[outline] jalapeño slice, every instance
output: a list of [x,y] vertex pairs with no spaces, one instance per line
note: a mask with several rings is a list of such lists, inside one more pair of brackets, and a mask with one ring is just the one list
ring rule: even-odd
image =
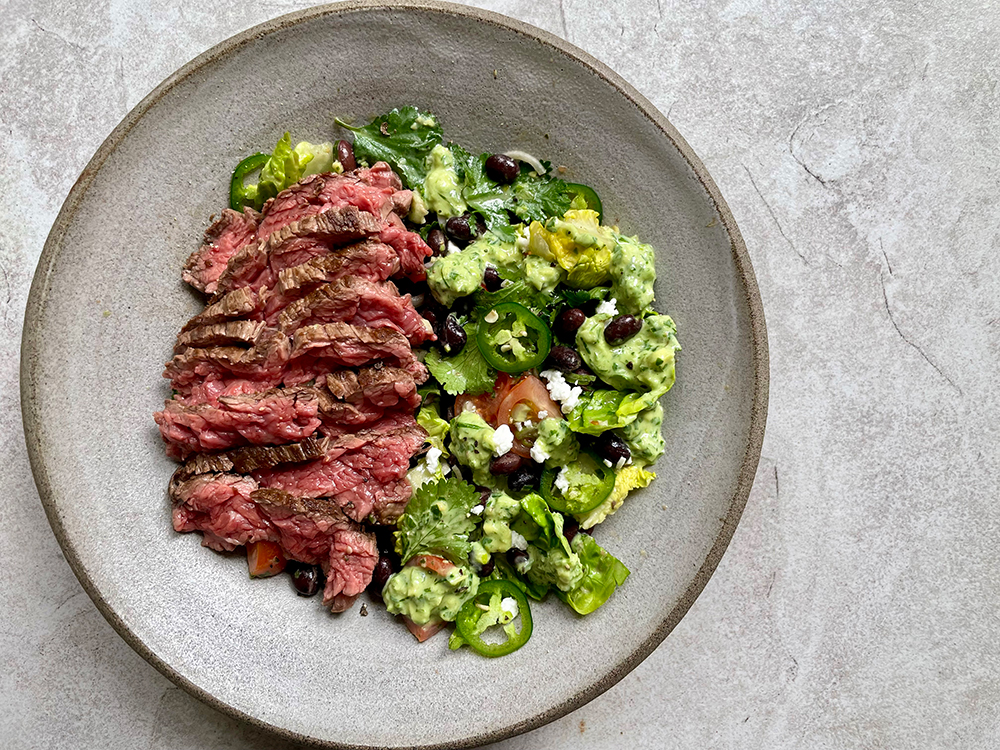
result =
[[[589,451],[581,451],[577,461],[567,466],[554,469],[547,468],[543,471],[541,479],[541,494],[552,509],[573,515],[587,512],[601,504],[612,492],[615,482],[615,472],[595,454]],[[569,483],[564,491],[555,486],[556,477],[563,470],[567,472]]]
[[550,352],[552,336],[548,325],[524,306],[514,302],[504,302],[490,308],[480,324],[477,335],[477,345],[488,364],[500,371],[508,373],[519,373],[538,366],[544,362]]
[[586,207],[597,212],[599,221],[603,219],[603,208],[601,200],[595,191],[590,187],[586,185],[575,183],[567,183],[566,187],[568,191],[578,196],[586,203]]
[[[456,618],[457,631],[472,649],[487,657],[499,657],[516,651],[529,640],[532,630],[532,621],[530,609],[526,596],[515,584],[503,579],[482,581],[476,595],[464,604]],[[502,627],[508,638],[505,642],[489,643],[482,639],[482,634],[492,626]],[[517,608],[513,614],[502,606],[503,600],[514,600]],[[513,621],[518,613],[521,619],[520,631],[515,629]]]
[[230,208],[242,212],[246,204],[250,203],[244,181],[247,176],[262,168],[270,158],[270,153],[256,153],[241,161],[234,170],[231,180],[230,191]]

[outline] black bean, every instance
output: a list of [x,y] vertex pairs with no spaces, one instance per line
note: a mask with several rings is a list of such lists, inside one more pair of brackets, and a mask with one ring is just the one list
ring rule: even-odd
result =
[[601,458],[611,462],[613,466],[623,459],[627,462],[631,457],[630,449],[624,440],[616,434],[612,432],[603,432],[596,440],[594,444],[594,450]]
[[564,519],[563,533],[568,543],[571,542],[580,529],[579,524],[572,516],[566,515]]
[[345,172],[355,170],[357,166],[352,144],[345,140],[339,140],[337,144],[337,158]]
[[568,341],[574,341],[577,330],[579,329],[586,320],[587,316],[581,308],[570,308],[560,313],[555,320],[556,332],[561,339]]
[[440,397],[439,404],[439,412],[444,420],[450,422],[455,416],[454,412],[455,396],[443,392]]
[[470,224],[467,216],[456,216],[448,219],[445,225],[445,231],[450,238],[463,247],[471,241],[473,237],[473,230]]
[[475,217],[475,229],[476,237],[478,237],[485,233],[486,229],[486,224],[484,220],[480,215],[476,214]]
[[513,182],[519,174],[520,167],[517,161],[510,157],[504,154],[493,154],[485,161],[485,167],[487,175],[493,180],[502,184],[508,184]]
[[524,459],[512,451],[501,456],[492,458],[489,467],[490,473],[494,475],[510,475],[517,471],[523,466]]
[[574,349],[570,347],[561,345],[551,347],[548,358],[549,362],[556,368],[564,372],[573,372],[579,368],[582,364],[582,360],[578,352]]
[[613,346],[618,345],[623,343],[638,333],[641,329],[643,324],[642,320],[628,314],[624,314],[616,317],[609,321],[604,330],[604,335],[607,343]]
[[426,242],[433,252],[434,257],[440,254],[444,251],[446,244],[446,238],[444,233],[440,228],[435,228],[429,232]]
[[376,564],[368,590],[374,595],[381,596],[381,593],[391,575],[395,572],[395,567],[389,556],[382,554]]
[[483,282],[488,292],[497,292],[502,286],[503,279],[500,277],[499,273],[495,267],[491,265],[487,265],[484,273]]
[[477,574],[482,578],[486,578],[493,572],[495,565],[492,556],[485,564],[479,567]]
[[317,566],[290,562],[286,569],[290,570],[292,582],[296,591],[300,596],[309,597],[314,595],[319,591],[322,574]]
[[443,318],[440,316],[439,311],[434,305],[426,305],[422,311],[422,315],[430,324],[437,335],[443,322]]
[[508,481],[508,486],[510,490],[517,492],[534,489],[538,489],[540,477],[540,467],[532,462],[527,462],[510,475]]
[[515,548],[511,548],[506,554],[508,562],[516,569],[518,564],[527,560],[529,556],[526,551]]
[[466,344],[467,340],[467,333],[459,322],[457,316],[453,314],[449,314],[445,319],[439,339],[443,350],[448,356],[453,356],[462,351]]

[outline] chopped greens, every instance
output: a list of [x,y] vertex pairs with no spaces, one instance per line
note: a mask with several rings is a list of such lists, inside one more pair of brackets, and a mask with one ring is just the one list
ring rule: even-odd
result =
[[368,126],[354,127],[338,118],[334,122],[354,133],[353,147],[356,158],[372,164],[378,161],[388,162],[401,176],[407,187],[413,188],[422,184],[427,172],[426,160],[434,146],[441,142],[442,130],[435,117],[412,106],[407,106],[393,110],[384,116],[375,118]]
[[479,493],[470,485],[456,476],[436,481],[425,483],[416,490],[404,514],[397,520],[396,551],[404,564],[417,553],[427,553],[443,555],[457,565],[465,563],[470,550],[469,534],[475,529],[475,523],[470,516],[470,510],[479,501]]

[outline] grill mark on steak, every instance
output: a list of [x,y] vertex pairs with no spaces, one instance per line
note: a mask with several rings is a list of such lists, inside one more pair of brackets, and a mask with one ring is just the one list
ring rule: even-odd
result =
[[254,345],[265,328],[265,321],[237,320],[230,320],[224,322],[208,324],[183,331],[178,335],[174,348],[174,353],[179,353],[186,348],[225,347],[242,345],[248,347]]
[[378,237],[394,249],[399,257],[403,274],[413,281],[420,281],[426,278],[425,260],[432,255],[432,250],[417,233],[407,230],[401,219],[395,214],[390,214],[383,229]]
[[227,293],[219,297],[205,308],[202,312],[195,316],[182,328],[182,332],[207,325],[221,323],[235,319],[252,317],[257,310],[259,304],[258,295],[248,287],[243,287]]
[[259,382],[261,386],[254,390],[262,391],[279,384],[289,359],[291,348],[288,337],[276,330],[265,328],[251,348],[241,348],[228,346],[199,348],[187,348],[175,355],[165,368],[164,377],[170,378],[173,389],[183,396],[189,395],[196,383],[207,380],[248,379]]
[[248,244],[231,257],[217,284],[217,293],[225,293],[247,285],[254,291],[274,283],[278,273],[283,269],[295,266],[328,252],[335,246],[349,243],[380,232],[385,224],[377,217],[350,205],[332,208],[322,213],[307,216],[280,228],[254,243]]
[[417,383],[423,383],[428,377],[427,369],[415,357],[406,337],[397,331],[385,328],[366,328],[343,323],[328,323],[307,326],[296,331],[293,337],[289,367],[284,379],[285,385],[295,385],[324,376],[327,372],[344,367],[356,367],[380,360],[391,366],[397,366],[409,372]]
[[325,284],[301,299],[289,304],[277,317],[277,327],[289,336],[302,327],[319,323],[340,322],[372,328],[391,328],[404,334],[412,345],[418,345],[434,337],[432,328],[420,315],[413,306],[410,295],[400,296],[397,288],[390,282],[374,282],[358,278],[348,277],[331,284]]
[[227,208],[205,233],[203,245],[189,256],[182,271],[183,280],[200,291],[211,294],[216,291],[218,279],[224,271],[230,258],[249,243],[255,242],[261,215],[249,207],[243,213]]

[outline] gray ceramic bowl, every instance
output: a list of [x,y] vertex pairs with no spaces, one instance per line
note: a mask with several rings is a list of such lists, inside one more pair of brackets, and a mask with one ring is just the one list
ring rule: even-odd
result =
[[[379,4],[355,2],[285,16],[223,42],[170,77],[135,108],[102,145],[69,195],[45,245],[28,303],[22,350],[22,403],[32,469],[51,524],[77,576],[104,615],[131,646],[178,685],[219,709],[292,739],[328,746],[465,746],[500,739],[558,718],[609,688],[653,650],[688,610],[715,568],[741,515],[758,462],[766,412],[768,363],[763,312],[746,249],[723,198],[704,167],[673,127],[636,91],[595,59],[546,33],[489,12],[430,2]],[[657,301],[676,319],[682,344],[677,385],[665,398],[667,450],[653,487],[635,495],[600,531],[601,541],[633,571],[626,585],[598,612],[581,620],[555,601],[536,607],[534,634],[528,646],[501,660],[485,660],[466,650],[448,653],[445,636],[420,645],[377,606],[332,617],[314,600],[297,599],[284,577],[250,582],[242,560],[201,549],[198,536],[173,533],[164,489],[172,469],[150,417],[168,393],[160,374],[176,332],[200,304],[179,280],[179,269],[212,214],[225,205],[229,171],[244,155],[273,144],[283,130],[314,141],[332,137],[334,115],[362,119],[408,102],[437,112],[448,136],[475,149],[525,149],[566,167],[568,178],[591,183],[605,200],[606,217],[658,248]]]

